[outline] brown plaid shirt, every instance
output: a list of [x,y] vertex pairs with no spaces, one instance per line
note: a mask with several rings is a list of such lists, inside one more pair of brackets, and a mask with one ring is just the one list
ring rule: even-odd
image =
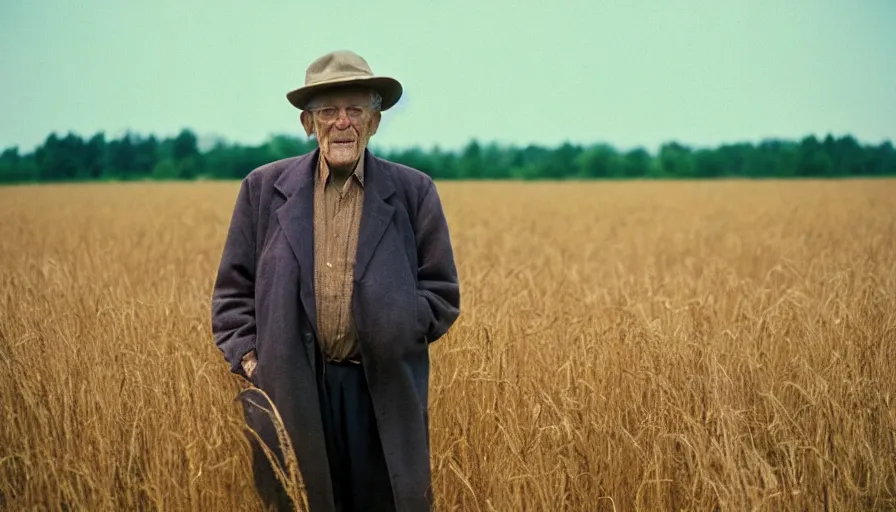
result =
[[354,359],[358,357],[358,343],[351,308],[354,266],[363,201],[364,170],[362,157],[352,175],[348,177],[341,189],[334,182],[324,159],[320,159],[318,178],[315,182],[314,201],[314,216],[315,280],[317,319],[320,342],[326,358],[332,360]]

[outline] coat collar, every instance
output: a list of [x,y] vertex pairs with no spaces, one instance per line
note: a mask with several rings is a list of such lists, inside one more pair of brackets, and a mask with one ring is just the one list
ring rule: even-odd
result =
[[[356,165],[348,177],[343,188],[351,182],[355,183],[363,188],[364,184],[364,176],[365,158],[360,158],[356,164]],[[318,179],[329,183],[333,178],[332,170],[325,163],[322,159],[318,159]]]
[[[318,169],[319,149],[299,157],[283,171],[274,186],[287,200],[277,211],[277,216],[286,238],[298,262],[300,270],[300,297],[312,325],[317,325],[314,289],[314,252],[313,248],[314,234],[314,203],[313,199],[314,179]],[[377,247],[391,220],[395,208],[386,201],[395,191],[393,177],[379,159],[366,149],[364,155],[364,195],[354,275],[356,285],[363,278]]]
[[[300,156],[286,168],[274,184],[275,188],[283,194],[288,199],[295,195],[302,195],[306,187],[313,187],[313,182],[317,169],[321,151],[317,148],[312,151]],[[391,177],[381,164],[380,159],[371,153],[369,149],[364,150],[363,173],[360,177],[365,188],[365,192],[370,191],[384,200],[394,193],[394,184]]]

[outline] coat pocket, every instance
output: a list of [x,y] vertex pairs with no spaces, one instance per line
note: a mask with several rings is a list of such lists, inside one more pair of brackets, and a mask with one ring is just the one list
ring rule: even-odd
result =
[[430,329],[431,315],[428,301],[425,298],[418,290],[415,303],[415,337],[419,342],[428,343],[428,334]]

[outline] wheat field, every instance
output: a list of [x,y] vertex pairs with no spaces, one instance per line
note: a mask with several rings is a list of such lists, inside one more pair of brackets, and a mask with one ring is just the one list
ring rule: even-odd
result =
[[[439,183],[462,277],[462,315],[452,331],[432,347],[431,414],[432,462],[438,511],[813,510],[896,510],[896,180],[564,183]],[[237,188],[235,183],[135,183],[0,187],[0,510],[259,510],[236,395],[241,388],[213,344],[209,323],[211,286]]]

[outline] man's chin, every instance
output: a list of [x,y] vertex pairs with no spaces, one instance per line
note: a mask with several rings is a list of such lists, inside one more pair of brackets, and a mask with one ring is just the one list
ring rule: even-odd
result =
[[329,166],[334,167],[345,167],[353,164],[358,160],[359,156],[355,151],[331,151],[326,155],[326,159]]
[[329,143],[326,153],[329,161],[350,162],[356,160],[359,156],[356,143],[347,144]]

